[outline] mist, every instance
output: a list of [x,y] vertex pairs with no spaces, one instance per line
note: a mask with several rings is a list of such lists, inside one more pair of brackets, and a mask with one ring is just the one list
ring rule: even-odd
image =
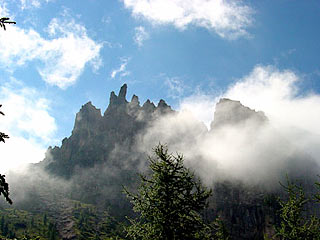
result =
[[[152,147],[160,142],[168,145],[170,151],[182,153],[185,157],[185,163],[193,169],[208,185],[215,181],[228,180],[238,181],[251,185],[262,185],[268,187],[279,186],[278,181],[283,179],[287,172],[297,177],[303,178],[310,174],[316,176],[319,162],[320,125],[316,123],[320,116],[320,96],[314,93],[302,93],[298,85],[304,80],[293,72],[288,70],[280,71],[270,66],[256,66],[250,74],[238,80],[220,95],[199,94],[187,97],[181,101],[178,114],[163,116],[152,124],[138,137],[137,144],[139,151],[149,152]],[[256,114],[249,116],[243,121],[215,126],[218,119],[214,119],[215,106],[222,97],[238,101],[245,106],[256,111],[262,111],[267,119],[263,122],[256,118]],[[227,109],[222,109],[222,111],[230,111]],[[226,104],[222,108],[227,108]]]
[[[159,143],[166,144],[172,153],[180,153],[184,155],[186,166],[194,170],[196,174],[200,176],[204,183],[211,186],[212,183],[225,180],[244,183],[251,186],[262,186],[271,189],[279,186],[278,181],[284,179],[287,173],[303,179],[307,175],[315,177],[318,173],[320,128],[316,121],[320,118],[320,96],[313,93],[302,93],[298,85],[304,80],[292,71],[281,71],[269,66],[256,66],[250,74],[238,80],[223,93],[219,94],[205,94],[197,93],[181,100],[178,111],[170,114],[156,114],[154,121],[149,121],[147,127],[135,137],[135,143],[125,142],[116,145],[108,157],[108,161],[101,163],[89,168],[75,168],[74,174],[71,179],[65,180],[59,177],[53,177],[48,173],[40,168],[34,168],[32,172],[28,168],[7,175],[15,202],[22,202],[30,197],[29,193],[36,190],[40,194],[45,194],[49,191],[62,195],[67,194],[75,194],[70,197],[82,200],[79,194],[83,191],[96,192],[102,196],[112,196],[116,193],[121,194],[120,182],[125,182],[129,172],[133,174],[130,178],[136,178],[134,171],[146,172],[148,168],[147,163],[147,155],[152,155],[152,149]],[[244,120],[237,114],[233,115],[234,121],[229,123],[218,119],[213,119],[217,104],[222,97],[237,101],[249,108],[250,113]],[[234,109],[229,109],[229,105],[220,105],[220,111],[228,112],[232,115]],[[98,189],[96,182],[97,178],[101,182],[108,181],[102,189]],[[128,114],[138,114],[128,107]],[[143,116],[139,116],[138,120],[142,121]]]

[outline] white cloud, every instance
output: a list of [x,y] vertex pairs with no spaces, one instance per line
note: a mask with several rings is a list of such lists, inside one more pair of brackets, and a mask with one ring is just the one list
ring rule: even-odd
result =
[[249,6],[244,4],[243,1],[238,1],[232,0],[228,1],[224,0],[123,0],[125,7],[131,9],[134,16],[145,18],[155,24],[172,24],[179,29],[184,29],[189,25],[194,25],[206,28],[215,31],[220,37],[235,38],[247,34],[246,29],[248,26],[252,24],[252,15],[253,11]]
[[[278,182],[290,168],[303,176],[306,174],[313,175],[317,169],[313,160],[320,165],[320,150],[319,146],[320,128],[318,122],[320,118],[320,94],[311,93],[302,95],[298,85],[303,79],[293,71],[287,70],[279,70],[270,66],[256,66],[251,73],[244,77],[228,88],[226,92],[216,97],[212,97],[202,94],[197,94],[182,100],[179,109],[184,111],[174,115],[165,116],[154,123],[141,135],[137,142],[139,149],[147,151],[160,142],[167,143],[171,151],[177,151],[183,153],[186,159],[186,163],[193,167],[203,178],[208,183],[218,179],[233,179],[242,180],[246,183],[272,186],[278,186]],[[269,120],[269,124],[263,125],[254,118],[238,125],[216,128],[209,132],[204,130],[196,119],[202,119],[207,125],[213,117],[215,105],[220,97],[226,97],[234,100],[238,100],[244,105],[256,110],[264,111]],[[192,112],[193,116],[188,113]]]
[[168,93],[169,97],[173,98],[174,99],[180,98],[184,93],[186,88],[184,85],[184,82],[178,77],[167,77],[165,81],[165,84],[168,89]]
[[311,92],[307,94],[301,95],[298,83],[304,80],[292,71],[288,70],[281,71],[271,66],[257,66],[250,74],[231,86],[225,94],[225,96],[232,99],[239,100],[245,105],[258,110],[264,111],[275,127],[285,132],[284,134],[290,139],[295,139],[294,144],[308,151],[313,157],[318,158],[320,151],[313,140],[320,137],[320,127],[317,120],[320,119],[320,95]]
[[102,23],[105,24],[110,24],[111,22],[111,17],[109,16],[103,16],[101,20]]
[[20,6],[21,10],[23,10],[33,8],[38,8],[42,6],[40,5],[44,2],[47,3],[51,1],[54,1],[52,0],[20,0]]
[[135,28],[135,33],[134,40],[136,44],[140,47],[142,47],[144,41],[148,39],[149,38],[149,34],[148,34],[143,26],[140,26]]
[[120,74],[120,77],[124,77],[129,75],[130,73],[130,72],[126,70],[126,67],[130,59],[128,58],[122,58],[121,61],[122,62],[119,68],[114,70],[113,69],[110,75],[111,78],[113,79],[118,75]]
[[0,16],[3,17],[4,16],[5,17],[9,16],[9,12],[6,6],[6,3],[5,2],[1,2],[0,5]]
[[42,37],[39,33],[32,29],[27,30],[19,28],[18,26],[11,26],[7,29],[6,34],[0,34],[0,62],[2,66],[11,69],[35,60],[41,60],[33,63],[37,68],[39,73],[45,81],[51,85],[55,85],[63,89],[75,83],[77,79],[81,74],[86,64],[91,63],[94,69],[100,68],[101,60],[99,54],[102,44],[97,43],[88,36],[85,27],[79,24],[72,18],[64,17],[68,19],[60,20],[53,18],[48,27],[49,39]]
[[210,129],[210,125],[213,119],[215,105],[218,99],[215,99],[211,96],[203,94],[198,93],[196,94],[183,99],[180,103],[179,108],[179,110],[190,111],[195,117],[199,121],[203,122],[206,126],[209,130]]
[[52,139],[57,127],[56,126],[55,119],[49,114],[49,102],[46,98],[41,96],[41,93],[34,89],[23,86],[20,82],[12,82],[1,87],[0,101],[3,106],[2,111],[6,114],[0,118],[1,126],[0,132],[1,131],[9,135],[10,138],[6,140],[6,143],[0,143],[0,150],[3,161],[0,168],[0,172],[17,167],[20,167],[25,164],[33,162],[38,162],[43,160],[47,145],[52,142]]

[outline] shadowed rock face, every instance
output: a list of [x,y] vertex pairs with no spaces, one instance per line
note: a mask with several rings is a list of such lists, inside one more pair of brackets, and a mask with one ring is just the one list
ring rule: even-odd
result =
[[254,121],[257,125],[262,124],[267,122],[268,120],[264,113],[260,111],[256,111],[249,108],[241,104],[240,101],[235,101],[225,98],[223,98],[217,103],[216,108],[214,115],[214,120],[211,124],[211,129],[213,128],[217,128],[222,126],[231,125],[245,124],[247,120],[248,121]]
[[[45,159],[39,165],[43,166],[49,173],[71,179],[73,185],[71,193],[73,199],[91,203],[108,208],[113,214],[125,216],[130,212],[131,207],[122,192],[122,185],[128,186],[134,189],[137,184],[136,172],[142,172],[139,168],[141,161],[146,161],[146,156],[136,152],[134,146],[137,134],[145,130],[147,126],[165,114],[175,113],[164,100],[160,100],[157,106],[148,99],[141,107],[138,96],[134,95],[129,103],[126,99],[127,85],[124,84],[117,95],[111,91],[108,107],[102,116],[100,110],[93,106],[91,102],[86,103],[76,115],[74,128],[70,137],[63,139],[61,147],[48,148]],[[210,206],[206,213],[207,218],[211,220],[218,215],[224,219],[234,239],[263,239],[263,233],[272,232],[270,222],[274,223],[275,213],[264,205],[264,193],[259,189],[249,188],[238,183],[224,182],[215,184],[213,195],[210,200]],[[228,99],[221,99],[217,105],[210,132],[225,126],[253,123],[258,127],[265,124],[269,121],[263,112],[258,112],[242,105],[239,101],[235,101]]]
[[[61,146],[47,149],[46,157],[41,164],[45,166],[46,170],[51,173],[68,178],[72,176],[73,172],[76,167],[92,167],[96,164],[113,161],[111,153],[117,145],[133,145],[135,135],[145,127],[150,122],[155,120],[159,115],[172,113],[174,112],[171,108],[164,100],[160,100],[157,107],[148,99],[141,108],[137,95],[133,95],[131,102],[126,101],[127,86],[125,83],[120,90],[118,96],[111,91],[109,104],[102,117],[100,108],[98,109],[89,102],[84,105],[76,115],[74,127],[71,136],[63,140]],[[126,151],[132,151],[129,147]]]
[[90,101],[84,105],[82,107],[78,113],[76,115],[74,127],[72,134],[76,134],[84,132],[86,132],[94,134],[95,133],[99,130],[102,118],[100,109],[95,108]]

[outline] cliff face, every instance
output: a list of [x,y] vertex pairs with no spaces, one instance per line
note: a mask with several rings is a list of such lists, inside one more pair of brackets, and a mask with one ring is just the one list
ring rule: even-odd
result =
[[125,83],[120,90],[118,96],[111,91],[109,105],[102,117],[101,110],[94,107],[91,102],[85,104],[76,115],[74,127],[71,136],[63,140],[61,146],[47,149],[46,157],[42,163],[47,171],[54,174],[68,178],[72,176],[76,167],[92,167],[97,164],[112,161],[111,153],[117,145],[121,145],[126,144],[128,147],[128,151],[133,150],[129,148],[133,143],[135,135],[145,127],[149,122],[154,120],[161,114],[173,113],[174,111],[162,99],[157,106],[156,106],[148,100],[141,107],[138,97],[134,95],[129,103],[126,99],[127,87]]
[[213,129],[224,126],[245,124],[250,122],[250,124],[254,123],[256,125],[261,125],[267,122],[268,120],[264,113],[260,111],[256,111],[245,106],[240,103],[240,101],[236,101],[224,98],[222,98],[216,105],[214,116],[214,120],[211,124],[211,129]]
[[[134,148],[137,135],[143,131],[162,115],[176,113],[161,99],[156,107],[149,99],[141,107],[138,96],[133,95],[130,102],[126,100],[127,86],[126,84],[121,87],[118,95],[111,91],[109,105],[102,116],[100,110],[94,107],[91,102],[85,104],[76,115],[74,127],[71,136],[63,140],[61,147],[48,148],[44,161],[40,164],[49,173],[70,179],[71,183],[70,198],[90,203],[108,210],[111,214],[121,217],[132,214],[131,209],[132,207],[122,192],[122,185],[126,186],[134,190],[138,183],[137,172],[141,172],[140,166],[144,164],[147,159],[145,155],[139,152]],[[260,189],[246,186],[233,182],[220,182],[213,185],[213,195],[210,199],[209,209],[205,213],[208,219],[213,220],[218,214],[224,219],[233,239],[263,239],[263,233],[272,233],[272,225],[275,220],[275,212],[264,204],[265,193]],[[228,99],[221,99],[216,106],[214,120],[211,124],[211,129],[207,134],[215,134],[215,130],[230,126],[244,126],[248,124],[253,127],[253,131],[269,122],[263,112],[258,112],[242,105],[239,101],[235,101]]]
[[[138,96],[133,95],[131,101],[126,101],[127,85],[121,87],[118,95],[111,91],[108,107],[102,116],[100,110],[93,106],[91,102],[86,103],[76,115],[74,127],[71,136],[63,140],[61,147],[49,148],[42,164],[49,173],[71,179],[72,187],[70,194],[73,199],[95,204],[108,210],[116,216],[130,215],[131,207],[122,192],[122,185],[128,186],[134,189],[138,182],[136,173],[140,171],[139,167],[141,160],[146,161],[146,156],[139,155],[134,148],[135,136],[163,115],[174,113],[164,100],[160,100],[156,107],[149,99],[141,107]],[[231,183],[223,183],[215,185],[213,196],[210,200],[210,207],[207,214],[211,220],[218,215],[222,216],[235,239],[249,239],[260,238],[264,232],[265,220],[267,216],[262,206],[262,197],[257,194],[250,194],[245,189]],[[211,131],[227,125],[243,124],[247,121],[255,121],[262,124],[268,120],[262,112],[256,112],[244,106],[239,102],[222,98],[216,107],[215,119],[211,126]]]

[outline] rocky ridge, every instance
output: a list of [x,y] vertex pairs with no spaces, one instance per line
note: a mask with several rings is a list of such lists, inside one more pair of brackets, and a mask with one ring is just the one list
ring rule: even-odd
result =
[[101,110],[93,106],[91,102],[84,104],[76,115],[74,127],[71,136],[63,139],[61,147],[49,147],[46,154],[46,158],[42,162],[46,170],[54,174],[68,178],[72,176],[73,172],[76,167],[92,167],[96,164],[107,162],[110,158],[111,153],[116,145],[121,145],[125,142],[129,145],[133,143],[135,135],[140,131],[151,121],[157,118],[157,116],[174,112],[171,108],[165,101],[161,99],[156,107],[149,99],[141,107],[138,98],[135,94],[129,103],[126,99],[127,86],[125,83],[120,90],[118,96],[112,91],[110,95],[110,103],[102,116]]
[[[111,91],[108,107],[101,116],[101,110],[93,106],[91,102],[85,103],[76,115],[74,127],[70,137],[63,139],[61,147],[48,148],[45,160],[40,164],[47,172],[53,175],[62,177],[70,180],[72,187],[70,191],[71,199],[92,204],[109,210],[111,214],[121,217],[132,214],[130,205],[122,192],[122,184],[134,190],[137,185],[137,172],[141,172],[141,161],[146,161],[146,156],[136,152],[134,146],[136,139],[135,137],[161,116],[176,113],[163,99],[156,106],[148,99],[141,107],[138,96],[133,95],[130,102],[126,100],[127,87],[125,83],[117,95]],[[249,188],[238,183],[222,182],[214,186],[213,196],[210,200],[210,206],[206,214],[211,222],[218,214],[224,219],[233,239],[262,239],[265,233],[272,233],[272,225],[274,221],[274,212],[264,205],[265,194],[261,189]],[[228,126],[252,124],[258,128],[268,123],[268,120],[264,113],[246,107],[239,102],[228,99],[221,99],[217,105],[214,117],[209,133],[214,134],[215,130]],[[70,222],[65,226],[61,226],[61,229],[69,229]]]
[[226,98],[222,98],[216,105],[214,116],[214,120],[211,124],[211,130],[222,126],[246,124],[246,122],[250,121],[250,123],[255,122],[257,126],[266,123],[268,120],[263,111],[256,111],[245,106],[240,103],[240,101],[236,101]]

